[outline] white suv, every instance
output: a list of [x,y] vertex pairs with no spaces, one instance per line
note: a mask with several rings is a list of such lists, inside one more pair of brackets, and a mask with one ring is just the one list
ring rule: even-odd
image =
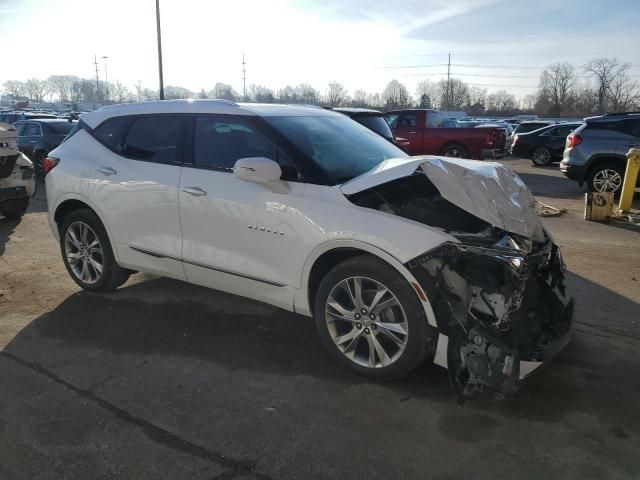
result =
[[486,392],[500,396],[515,391],[521,379],[568,342],[573,306],[564,289],[564,266],[557,247],[545,232],[533,208],[533,197],[517,175],[501,164],[427,156],[411,158],[388,141],[341,114],[314,107],[240,104],[218,100],[184,100],[115,105],[82,116],[78,130],[48,156],[46,181],[50,225],[60,244],[63,260],[73,280],[87,291],[109,291],[123,284],[133,270],[151,272],[251,298],[314,318],[323,343],[338,361],[374,378],[390,379],[405,375],[427,358],[449,369],[453,386],[461,397]]

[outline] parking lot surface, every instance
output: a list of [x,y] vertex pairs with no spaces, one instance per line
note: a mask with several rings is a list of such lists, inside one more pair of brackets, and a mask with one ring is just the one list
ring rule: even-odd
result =
[[444,369],[427,364],[407,378],[395,383],[374,383],[340,367],[323,351],[312,320],[256,302],[175,281],[138,274],[112,294],[98,295],[79,291],[64,269],[59,250],[48,229],[45,204],[41,191],[22,221],[0,220],[0,479],[166,478],[170,479],[255,478],[436,478],[440,479],[527,478],[640,478],[640,231],[623,225],[590,223],[583,220],[584,191],[561,175],[557,167],[533,168],[528,161],[506,160],[522,177],[540,201],[568,210],[561,216],[545,218],[545,224],[562,247],[577,308],[573,341],[547,368],[532,377],[515,400],[503,402],[473,401],[458,406]]

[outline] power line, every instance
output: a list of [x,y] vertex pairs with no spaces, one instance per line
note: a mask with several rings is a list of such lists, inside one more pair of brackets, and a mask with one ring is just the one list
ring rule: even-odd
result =
[[[463,56],[472,57],[476,56],[481,57],[548,57],[549,53],[533,54],[494,54],[472,53],[453,53],[457,56]],[[636,55],[638,51],[630,51],[628,52],[620,52],[613,54],[610,52],[597,54],[581,52],[581,53],[576,52],[568,53],[554,53],[554,56],[560,57],[563,56],[587,56],[598,57],[602,56],[609,57],[613,57],[625,55]],[[390,58],[408,58],[423,57],[444,56],[444,54],[428,53],[430,54],[393,55],[387,56]]]

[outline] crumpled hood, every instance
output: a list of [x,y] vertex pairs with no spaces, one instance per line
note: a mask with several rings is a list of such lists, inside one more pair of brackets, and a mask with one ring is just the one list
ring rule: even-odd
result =
[[420,170],[425,174],[446,200],[498,228],[536,240],[542,240],[544,236],[542,226],[534,207],[534,197],[522,180],[509,168],[497,162],[489,162],[434,156],[421,156],[408,159],[392,159],[384,161],[379,166],[339,186],[344,195],[350,195],[402,177],[409,176]]

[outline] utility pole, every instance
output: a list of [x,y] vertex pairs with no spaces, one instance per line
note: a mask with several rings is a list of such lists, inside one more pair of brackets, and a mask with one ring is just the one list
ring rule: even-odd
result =
[[109,86],[108,81],[107,66],[107,62],[108,56],[102,56],[102,57],[104,64],[105,81],[106,89],[106,98],[107,104],[109,101]]
[[246,103],[247,100],[246,91],[246,64],[244,55],[243,51],[242,57],[242,61],[243,81],[243,99]]
[[159,96],[160,100],[164,100],[163,70],[162,61],[161,31],[160,13],[160,9],[159,0],[156,0],[156,13],[157,35],[158,56],[159,78]]
[[99,94],[99,69],[97,59],[97,57],[94,53],[95,76],[96,80],[96,100]]
[[450,108],[451,99],[450,98],[450,75],[451,59],[451,55],[449,52],[448,56],[448,60],[447,79],[447,89],[446,87],[447,93],[446,97],[447,101],[447,108]]

